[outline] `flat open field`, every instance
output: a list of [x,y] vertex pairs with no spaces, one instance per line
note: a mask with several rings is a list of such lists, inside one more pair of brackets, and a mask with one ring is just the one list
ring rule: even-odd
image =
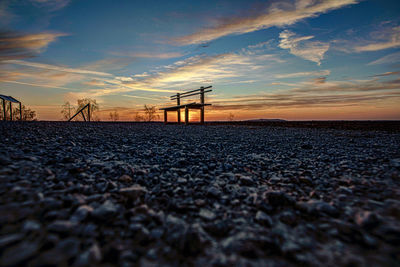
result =
[[382,122],[376,127],[351,128],[348,122],[329,127],[316,123],[312,125],[222,125],[192,126],[164,125],[156,123],[84,123],[47,122],[17,123],[0,122],[0,266],[57,264],[81,266],[94,265],[129,265],[266,266],[336,266],[340,265],[365,266],[400,266],[400,135],[398,122]]

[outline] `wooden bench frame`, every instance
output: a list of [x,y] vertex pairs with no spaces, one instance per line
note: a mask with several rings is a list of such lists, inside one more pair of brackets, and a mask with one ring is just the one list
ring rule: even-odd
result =
[[[213,90],[207,90],[213,87],[210,86],[206,87],[201,87],[198,89],[182,93],[177,93],[176,95],[170,96],[171,100],[177,100],[177,105],[170,107],[162,108],[159,110],[164,110],[164,123],[167,124],[168,122],[168,111],[177,111],[177,120],[179,125],[181,122],[181,117],[180,110],[185,108],[185,124],[188,125],[189,123],[189,109],[196,109],[200,110],[200,124],[204,124],[204,106],[209,106],[212,104],[205,104],[205,93],[211,92]],[[188,97],[195,95],[200,95],[200,103],[192,102],[194,103],[182,104],[180,102],[181,98]]]

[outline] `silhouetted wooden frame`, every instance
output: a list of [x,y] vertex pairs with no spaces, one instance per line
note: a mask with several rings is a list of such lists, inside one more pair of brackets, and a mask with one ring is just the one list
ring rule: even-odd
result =
[[0,99],[2,99],[3,113],[3,120],[6,120],[6,101],[9,101],[10,117],[11,122],[13,120],[12,107],[12,103],[16,103],[19,104],[20,115],[20,119],[22,122],[22,103],[16,99],[11,96],[0,95]]
[[[164,110],[164,123],[167,124],[168,122],[168,111],[177,111],[177,120],[179,125],[181,122],[181,117],[180,110],[183,109],[185,110],[185,124],[188,125],[189,123],[189,109],[196,109],[200,110],[200,124],[204,124],[204,106],[209,106],[212,104],[205,104],[205,93],[211,92],[213,90],[206,90],[212,88],[212,86],[206,87],[201,87],[198,89],[182,93],[177,93],[176,95],[170,96],[171,100],[177,100],[177,105],[170,107],[162,108],[159,110]],[[186,97],[193,96],[196,95],[200,95],[200,103],[195,102],[181,105],[180,99]]]
[[90,108],[90,103],[87,104],[79,110],[76,114],[71,117],[68,121],[70,121],[74,118],[80,113],[82,116],[85,122],[86,121],[87,121],[85,116],[83,112],[83,111],[86,107],[88,110],[88,119],[89,123],[91,119]]

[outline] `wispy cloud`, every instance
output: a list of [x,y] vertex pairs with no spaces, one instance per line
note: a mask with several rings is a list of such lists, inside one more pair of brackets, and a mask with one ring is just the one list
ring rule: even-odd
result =
[[131,64],[134,60],[130,58],[123,58],[117,57],[119,58],[106,58],[87,63],[79,67],[86,70],[103,71],[119,70],[124,68]]
[[36,87],[40,87],[55,88],[65,90],[72,90],[74,89],[59,86],[44,84],[39,84],[23,82],[18,81],[6,80],[0,79],[0,82],[9,83],[24,85],[32,86]]
[[329,48],[329,44],[324,42],[316,41],[308,41],[314,38],[314,36],[297,36],[294,32],[287,30],[280,33],[280,42],[279,47],[283,49],[289,49],[291,54],[301,57],[301,58],[315,62],[319,65],[321,64],[321,60],[323,59],[325,54]]
[[380,39],[386,39],[380,42],[374,42],[367,45],[356,46],[354,51],[360,52],[373,51],[377,51],[392,48],[400,47],[400,26],[398,26],[390,29],[387,33],[383,32],[381,34]]
[[390,64],[400,62],[400,52],[395,52],[380,58],[367,64],[368,65],[388,64]]
[[301,72],[292,73],[282,74],[275,75],[276,78],[286,78],[303,77],[321,76],[326,76],[330,75],[330,70],[323,70],[319,71]]
[[107,73],[88,70],[75,68],[72,68],[60,66],[55,65],[32,62],[20,60],[6,60],[8,61],[4,61],[4,63],[11,64],[13,64],[25,66],[36,68],[51,70],[62,72],[67,72],[71,73],[84,74],[102,76],[112,76],[112,74]]
[[31,2],[41,8],[46,8],[50,11],[56,11],[61,9],[67,6],[70,2],[70,0],[30,0]]
[[59,37],[64,36],[67,34],[59,33],[48,33],[26,34],[22,34],[17,32],[9,31],[2,31],[0,34],[0,61],[6,60],[19,59],[31,57],[35,56],[37,54],[43,52],[47,48],[49,44],[55,41]]
[[0,3],[0,26],[6,25],[8,24],[14,19],[15,15],[10,12],[8,5],[9,4],[8,1],[4,0],[1,2]]
[[294,4],[288,3],[276,3],[272,5],[263,12],[255,15],[245,17],[227,18],[217,21],[216,25],[199,31],[189,35],[187,35],[173,39],[174,42],[183,45],[205,43],[218,38],[229,35],[247,33],[276,26],[284,26],[291,25],[306,18],[315,17],[321,14],[353,4],[359,3],[357,0],[319,0],[315,1],[305,0],[297,0]]
[[396,75],[400,75],[400,71],[395,71],[391,72],[386,72],[381,74],[377,74],[372,77],[382,77]]
[[176,58],[184,56],[185,55],[179,52],[169,52],[161,53],[153,52],[155,53],[149,52],[113,52],[110,54],[117,56],[129,57],[134,58],[139,58],[158,59],[165,59]]

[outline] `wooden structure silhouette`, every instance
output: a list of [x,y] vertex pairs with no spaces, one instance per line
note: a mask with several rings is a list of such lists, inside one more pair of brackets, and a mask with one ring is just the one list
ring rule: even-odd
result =
[[[76,113],[76,114],[71,117],[68,121],[70,121],[74,118],[80,113],[82,116],[84,120],[85,121],[89,121],[90,123],[91,118],[90,103],[88,103],[77,112]],[[88,120],[86,120],[86,118],[83,112],[87,107],[88,116]]]
[[16,103],[19,104],[20,118],[21,121],[22,119],[22,103],[16,99],[11,96],[0,95],[0,99],[2,99],[3,115],[3,120],[5,120],[7,119],[6,112],[6,101],[10,102],[9,103],[10,120],[12,121],[13,120],[12,107],[12,103]]
[[[170,107],[162,108],[159,110],[164,110],[164,123],[167,124],[168,122],[168,111],[177,111],[177,121],[179,125],[181,122],[181,117],[180,110],[183,109],[185,110],[185,125],[189,124],[189,109],[196,109],[200,110],[200,124],[204,124],[204,107],[212,104],[205,104],[205,93],[211,92],[213,90],[207,90],[213,87],[209,86],[207,87],[201,87],[198,89],[182,93],[177,93],[176,95],[170,96],[171,100],[177,100],[177,105]],[[195,102],[186,104],[181,104],[181,98],[192,96],[200,94],[200,103]]]

